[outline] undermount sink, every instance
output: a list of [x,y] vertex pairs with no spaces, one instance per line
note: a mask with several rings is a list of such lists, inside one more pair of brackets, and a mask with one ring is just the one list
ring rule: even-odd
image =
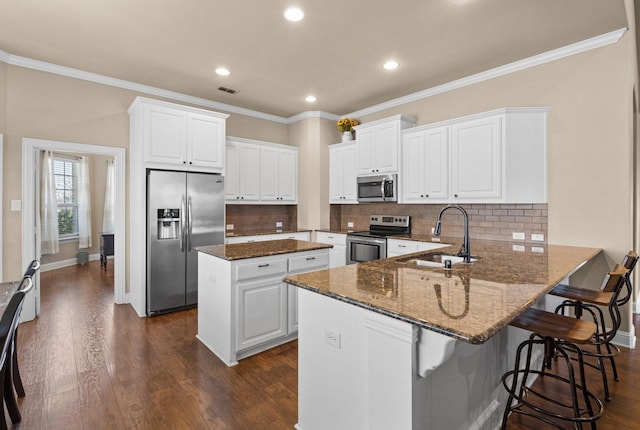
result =
[[[464,257],[462,257],[455,255],[443,253],[425,253],[405,259],[399,261],[412,264],[420,266],[442,268],[445,266],[445,261],[447,260],[451,261],[452,266],[453,265],[464,262]],[[471,258],[471,263],[477,260],[476,258]]]

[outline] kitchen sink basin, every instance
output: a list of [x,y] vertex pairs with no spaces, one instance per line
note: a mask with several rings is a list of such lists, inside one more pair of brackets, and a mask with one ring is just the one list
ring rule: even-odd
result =
[[[404,259],[399,260],[399,261],[420,266],[442,268],[445,266],[445,261],[450,260],[452,265],[458,264],[464,262],[464,258],[456,255],[444,253],[425,253],[415,256],[411,256],[410,258]],[[478,260],[472,257],[471,262]]]

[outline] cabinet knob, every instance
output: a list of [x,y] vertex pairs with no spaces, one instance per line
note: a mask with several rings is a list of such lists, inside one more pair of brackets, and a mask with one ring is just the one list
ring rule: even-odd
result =
[[428,196],[430,195],[425,195],[426,198],[430,197]]
[[190,160],[189,164],[192,165],[193,164]]
[[240,199],[240,196],[237,196],[236,199]]
[[243,195],[241,198],[242,199],[244,199]]
[[457,199],[458,195],[459,194],[454,194],[454,198],[455,196]]
[[186,161],[183,161],[183,164],[186,164]]
[[422,198],[425,196],[423,195],[419,196]]

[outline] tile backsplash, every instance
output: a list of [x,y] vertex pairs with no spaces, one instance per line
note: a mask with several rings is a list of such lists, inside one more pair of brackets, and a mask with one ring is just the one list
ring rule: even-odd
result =
[[297,205],[234,205],[228,204],[226,207],[226,225],[233,224],[235,232],[250,231],[271,230],[276,228],[276,222],[282,222],[282,230],[297,230]]
[[[544,236],[544,244],[547,240],[547,204],[469,204],[462,205],[469,215],[470,221],[470,237],[474,239],[513,241],[513,232],[524,233],[526,242],[531,242],[531,234],[540,234]],[[354,222],[354,227],[348,230],[367,230],[369,226],[369,216],[374,214],[383,215],[411,215],[412,233],[419,235],[429,235],[434,226],[439,212],[445,205],[441,204],[419,205],[409,204],[373,203],[357,205],[331,205],[330,216],[330,226],[332,230],[347,230],[348,222]],[[464,223],[462,214],[454,210],[449,210],[443,215],[442,236],[462,237],[464,232]]]

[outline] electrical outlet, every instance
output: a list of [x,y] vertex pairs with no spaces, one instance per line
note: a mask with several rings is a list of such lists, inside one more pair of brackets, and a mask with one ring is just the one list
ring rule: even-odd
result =
[[515,251],[520,252],[524,252],[525,250],[525,246],[523,245],[516,245],[514,244],[512,248],[514,252]]
[[234,230],[234,224],[227,224],[226,227],[227,230]]
[[532,246],[531,249],[532,252],[537,253],[544,253],[544,247],[534,246]]
[[513,240],[525,240],[525,233],[521,232],[513,232],[512,235]]
[[435,230],[435,227],[431,227],[431,234],[434,234]]
[[283,224],[281,221],[277,221],[276,224],[276,228],[282,228]]
[[324,342],[338,349],[342,348],[341,347],[341,337],[340,333],[325,329],[324,332]]
[[540,241],[540,242],[544,241],[544,234],[531,234],[531,241]]
[[347,225],[348,228],[352,228],[354,227],[354,223],[352,222],[348,222]]

